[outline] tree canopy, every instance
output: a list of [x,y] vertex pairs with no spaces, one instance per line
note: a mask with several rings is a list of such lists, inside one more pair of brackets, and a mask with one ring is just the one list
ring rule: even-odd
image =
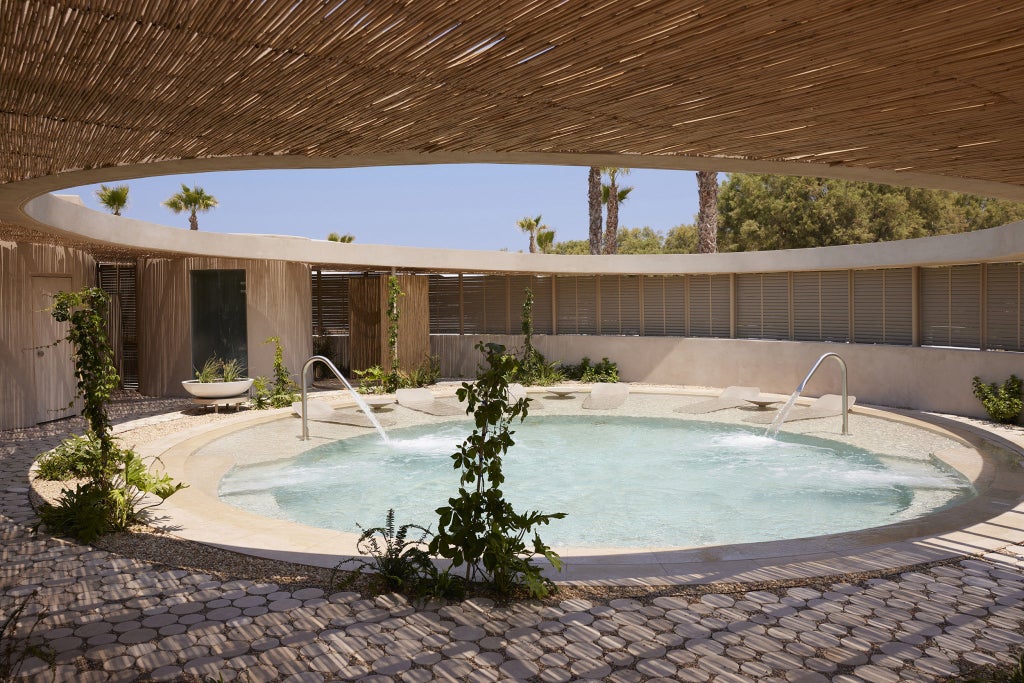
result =
[[1024,218],[1024,204],[949,192],[829,179],[772,175],[730,174],[722,185],[719,194],[720,224],[718,238],[719,251],[745,251],[787,249],[887,241],[970,231],[993,227]]

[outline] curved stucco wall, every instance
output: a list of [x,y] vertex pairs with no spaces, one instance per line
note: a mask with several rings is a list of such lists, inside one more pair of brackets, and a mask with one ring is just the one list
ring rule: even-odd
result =
[[[190,268],[245,268],[250,283],[249,314],[250,363],[253,374],[269,374],[273,348],[259,344],[268,336],[281,335],[289,367],[296,370],[311,352],[309,262],[365,270],[397,268],[424,271],[644,274],[727,273],[874,268],[1024,260],[1024,221],[980,232],[888,243],[773,252],[735,254],[580,257],[407,248],[376,245],[334,244],[305,238],[219,234],[182,230],[99,213],[58,197],[46,196],[31,201],[33,215],[84,239],[182,254],[179,258],[140,260],[140,376],[143,392],[156,395],[181,394],[179,381],[190,376],[187,273]],[[981,416],[982,410],[970,394],[970,378],[976,374],[993,381],[1021,371],[1022,354],[996,351],[729,339],[658,338],[560,335],[537,338],[539,348],[552,360],[578,361],[582,356],[616,359],[626,380],[717,386],[754,383],[767,392],[789,393],[818,356],[828,350],[840,352],[850,363],[851,392],[864,402]],[[471,346],[481,335],[469,335],[444,342],[453,345],[446,375],[469,375],[476,369],[477,357]],[[813,395],[834,391],[838,388],[826,372],[807,389]],[[29,286],[29,273],[4,282],[13,291]],[[14,423],[5,418],[6,426],[23,426],[36,421],[22,409]],[[2,368],[8,378],[20,371],[10,358]]]
[[657,274],[758,272],[969,263],[996,260],[1024,260],[1024,221],[983,231],[894,242],[765,252],[724,253],[720,254],[578,256],[422,248],[364,244],[344,244],[291,236],[224,234],[185,230],[97,212],[58,196],[46,195],[32,200],[24,209],[37,220],[88,241],[152,251],[215,257],[262,259],[338,265],[338,268],[451,272],[514,272],[560,274]]

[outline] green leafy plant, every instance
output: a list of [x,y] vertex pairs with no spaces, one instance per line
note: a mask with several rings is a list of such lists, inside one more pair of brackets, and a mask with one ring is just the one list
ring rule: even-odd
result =
[[218,381],[221,375],[221,370],[223,366],[223,361],[216,357],[211,357],[204,362],[203,366],[195,371],[195,377],[198,382],[205,383],[210,383]]
[[1016,664],[1005,666],[1000,666],[986,667],[984,671],[978,673],[966,679],[969,683],[1024,683],[1024,652],[1021,652],[1018,656]]
[[47,664],[52,675],[55,670],[56,652],[50,647],[33,641],[33,633],[43,614],[35,614],[29,627],[20,632],[21,622],[31,597],[27,596],[19,600],[6,597],[0,599],[0,633],[0,680],[5,682],[23,678],[18,678],[23,664],[28,657],[36,657]]
[[541,353],[532,344],[533,331],[532,312],[534,300],[531,288],[526,288],[524,292],[525,296],[521,311],[521,329],[524,336],[524,345],[520,356],[509,379],[523,384],[547,386],[561,381],[564,377],[555,364],[549,364]]
[[415,524],[406,524],[396,527],[394,508],[388,510],[384,526],[363,529],[356,545],[357,551],[370,559],[355,557],[344,560],[335,567],[334,574],[341,571],[350,571],[349,576],[339,584],[343,587],[351,585],[365,569],[373,570],[380,589],[414,593],[434,568],[426,551],[427,540],[431,535],[429,529]]
[[401,372],[399,380],[399,388],[417,388],[432,385],[436,383],[440,376],[440,358],[437,356],[429,356],[416,368],[408,372]]
[[170,475],[153,473],[133,450],[114,447],[112,458],[114,466],[105,472],[101,465],[99,441],[91,435],[81,437],[73,436],[49,453],[40,458],[39,474],[42,478],[50,480],[87,479],[72,489],[65,489],[56,505],[43,505],[40,510],[40,522],[52,531],[69,535],[87,543],[108,532],[127,529],[133,524],[144,521],[149,511],[186,485],[172,481]]
[[271,385],[271,379],[262,376],[254,378],[253,387],[254,392],[253,405],[255,409],[279,408],[286,407],[299,400],[298,385],[291,379],[291,375],[283,360],[283,349],[277,336],[267,338],[264,343],[275,343],[275,351],[273,367],[274,375]]
[[88,543],[107,531],[123,529],[141,519],[147,509],[159,502],[142,505],[145,495],[152,494],[161,501],[185,485],[174,483],[167,475],[153,475],[133,451],[119,448],[110,434],[111,424],[106,409],[111,393],[119,384],[119,378],[113,366],[113,354],[105,332],[105,319],[108,297],[101,289],[87,288],[75,293],[61,292],[55,295],[52,313],[56,320],[69,323],[66,339],[73,345],[79,393],[83,400],[83,414],[88,424],[86,436],[65,440],[47,467],[51,476],[63,472],[86,481],[64,491],[56,506],[45,502],[39,510],[40,522],[53,532],[68,534]]
[[404,294],[401,289],[397,276],[390,275],[387,282],[388,294],[387,317],[389,322],[388,331],[388,340],[390,371],[392,378],[390,383],[394,388],[398,388],[400,381],[400,366],[398,346],[399,336],[399,323],[401,315],[399,300]]
[[393,383],[394,377],[391,373],[385,370],[379,365],[375,365],[362,370],[356,370],[353,372],[359,380],[359,390],[361,393],[374,394],[379,394],[390,393],[397,389],[397,383]]
[[1000,423],[1016,423],[1024,407],[1024,401],[1022,401],[1022,380],[1015,375],[1011,375],[1002,385],[995,383],[985,383],[977,376],[973,378],[972,383],[974,396],[981,401],[990,419]]
[[566,364],[560,365],[560,370],[568,379],[585,383],[613,383],[619,381],[617,365],[606,357],[592,366],[589,357],[583,357],[579,365]]
[[[465,579],[469,581],[479,577],[489,581],[499,591],[506,594],[523,587],[533,597],[543,597],[553,589],[553,583],[542,576],[540,567],[530,561],[539,554],[558,570],[563,566],[561,560],[541,539],[535,528],[552,520],[565,517],[564,513],[544,514],[536,511],[517,513],[505,498],[500,487],[505,480],[501,461],[514,443],[510,426],[513,421],[527,417],[529,398],[509,402],[507,377],[514,373],[516,361],[502,345],[482,342],[475,347],[484,354],[486,366],[482,366],[474,383],[464,383],[458,391],[459,400],[467,403],[467,412],[473,414],[476,428],[452,456],[455,468],[461,470],[458,495],[449,499],[447,506],[438,508],[439,527],[429,546],[430,553],[451,560],[453,568],[465,565]],[[530,545],[524,540],[532,530],[533,534]]]
[[221,374],[224,382],[232,382],[237,381],[242,378],[244,374],[244,370],[240,362],[236,359],[232,359],[232,360],[224,362],[221,367]]
[[90,476],[89,465],[98,462],[100,458],[99,450],[100,446],[99,441],[91,435],[72,435],[63,441],[56,448],[41,455],[38,459],[38,465],[37,474],[41,479],[49,481],[60,481],[84,478]]
[[384,370],[382,366],[375,365],[363,370],[357,370],[353,372],[359,380],[359,392],[370,394],[380,394],[391,393],[400,388],[416,388],[435,384],[440,375],[440,359],[436,356],[430,356],[421,365],[409,372]]

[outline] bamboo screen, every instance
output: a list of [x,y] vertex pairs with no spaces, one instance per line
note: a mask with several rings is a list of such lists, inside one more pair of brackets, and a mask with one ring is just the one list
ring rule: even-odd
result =
[[585,166],[588,156],[601,153],[690,168],[673,157],[719,161],[718,170],[737,160],[806,164],[808,175],[828,165],[833,172],[879,169],[1024,185],[1024,137],[1020,136],[1021,39],[1024,5],[971,0],[889,3],[789,0],[755,3],[540,2],[525,0],[405,3],[273,0],[254,4],[212,0],[182,6],[170,0],[55,1],[0,4],[0,77],[4,83],[3,134],[0,138],[0,182],[13,182],[75,169],[104,168],[166,160],[266,156],[362,159],[438,153],[487,154],[507,160],[521,154],[540,164],[546,154],[571,154]]
[[[464,334],[519,333],[523,287],[530,286],[534,296],[533,320],[536,333],[740,338],[914,345],[915,305],[919,319],[919,345],[1024,351],[1024,263],[993,263],[916,269],[908,268],[724,275],[559,277],[549,278],[522,276],[430,276],[431,334],[457,334],[461,325]],[[507,320],[506,327],[486,325],[493,320]],[[490,292],[496,295],[484,300],[478,292]],[[509,292],[510,301],[495,293]],[[466,292],[475,292],[472,305]]]

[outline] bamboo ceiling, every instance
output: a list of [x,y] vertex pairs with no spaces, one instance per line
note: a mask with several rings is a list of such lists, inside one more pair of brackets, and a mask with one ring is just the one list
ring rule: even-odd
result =
[[[315,165],[370,163],[391,158],[426,161],[452,158],[568,163],[583,165],[605,157],[620,165],[741,170],[750,162],[790,163],[791,172],[890,178],[894,172],[1024,186],[1024,3],[983,0],[894,0],[886,2],[799,0],[701,3],[684,0],[505,0],[305,1],[156,0],[0,1],[0,184],[74,171],[179,160],[210,160],[208,171],[241,157],[300,157]],[[0,239],[25,229],[0,222]]]

